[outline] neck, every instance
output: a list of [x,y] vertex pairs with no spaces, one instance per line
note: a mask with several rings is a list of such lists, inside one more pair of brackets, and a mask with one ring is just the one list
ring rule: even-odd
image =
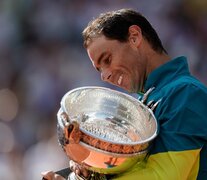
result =
[[147,77],[152,71],[165,63],[170,60],[170,58],[167,54],[163,53],[161,54],[154,51],[153,51],[147,55],[148,62],[148,66],[147,66],[148,68],[146,74]]

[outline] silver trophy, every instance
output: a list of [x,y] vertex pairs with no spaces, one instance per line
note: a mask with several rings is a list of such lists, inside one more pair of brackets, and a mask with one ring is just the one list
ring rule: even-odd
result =
[[[68,157],[89,170],[92,176],[95,175],[101,177],[95,179],[104,179],[105,175],[122,173],[137,163],[141,162],[146,156],[148,152],[150,144],[157,135],[157,122],[153,112],[153,110],[159,102],[150,101],[146,106],[145,104],[148,94],[154,89],[152,88],[144,94],[143,98],[139,100],[131,96],[121,92],[107,88],[91,86],[93,87],[83,87],[71,90],[62,97],[60,110],[57,115],[58,119],[58,128],[62,130],[58,134],[59,141]],[[72,173],[71,173],[68,179],[85,179]],[[71,123],[77,125],[79,131],[71,132]]]

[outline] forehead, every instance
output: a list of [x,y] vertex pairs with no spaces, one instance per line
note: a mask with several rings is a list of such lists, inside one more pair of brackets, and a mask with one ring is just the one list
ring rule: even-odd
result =
[[112,40],[108,39],[103,35],[100,36],[92,39],[92,40],[87,48],[87,52],[92,62],[96,62],[100,56],[104,53],[108,53],[112,52],[114,48],[113,48],[116,42],[116,40]]
[[88,47],[87,46],[87,51],[89,55],[90,59],[94,59],[97,55],[103,51],[105,51],[105,47],[106,39],[104,36],[98,36],[100,37],[93,38]]

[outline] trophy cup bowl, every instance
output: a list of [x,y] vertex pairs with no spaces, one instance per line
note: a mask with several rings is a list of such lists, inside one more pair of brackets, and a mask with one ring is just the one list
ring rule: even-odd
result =
[[[60,143],[69,158],[82,165],[92,171],[104,174],[114,174],[123,172],[137,163],[141,162],[146,156],[148,152],[150,144],[157,135],[157,122],[152,110],[141,101],[127,94],[107,88],[101,87],[90,86],[88,87],[83,87],[74,89],[68,92],[62,97],[60,110],[57,115],[58,119],[58,128],[64,130],[58,136],[63,138]],[[72,122],[78,122],[80,133],[80,141],[77,143],[67,143],[67,138],[64,129]],[[64,113],[65,118],[61,117]]]

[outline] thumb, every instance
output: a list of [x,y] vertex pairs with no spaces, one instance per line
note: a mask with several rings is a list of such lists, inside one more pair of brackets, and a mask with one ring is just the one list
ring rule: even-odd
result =
[[54,172],[52,171],[43,171],[45,172],[41,172],[41,174],[43,177],[44,178],[48,180],[52,180],[53,176],[54,176]]

